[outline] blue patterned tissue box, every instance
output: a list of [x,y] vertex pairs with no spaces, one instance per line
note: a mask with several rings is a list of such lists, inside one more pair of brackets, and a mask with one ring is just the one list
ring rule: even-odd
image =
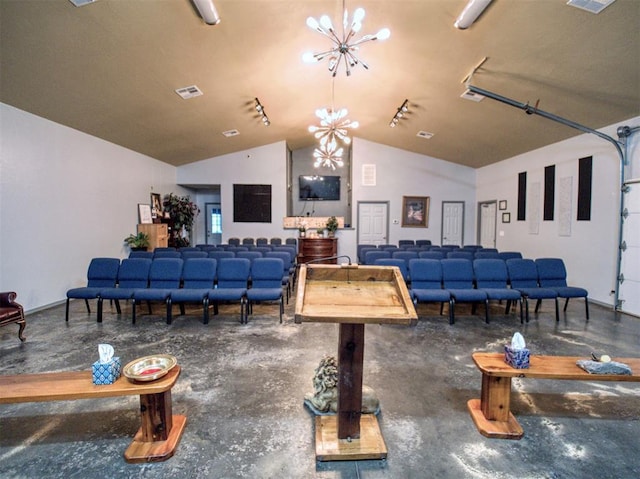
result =
[[525,348],[521,349],[514,349],[509,346],[505,346],[505,362],[514,368],[519,369],[524,369],[529,368],[530,362],[530,354],[529,349]]
[[96,361],[92,366],[93,384],[100,385],[112,384],[120,377],[121,369],[121,363],[119,357],[113,357],[110,361],[103,363]]

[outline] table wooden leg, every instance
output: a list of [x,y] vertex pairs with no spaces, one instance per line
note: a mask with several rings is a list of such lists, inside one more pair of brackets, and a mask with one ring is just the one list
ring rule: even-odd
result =
[[186,424],[186,416],[172,415],[171,389],[165,392],[154,394],[144,394],[140,396],[141,426],[124,455],[127,462],[134,463],[163,461],[173,456]]
[[496,377],[483,374],[482,379],[481,399],[473,399],[468,401],[467,405],[476,426],[482,435],[490,438],[519,439],[524,435],[524,431],[510,411],[511,377]]

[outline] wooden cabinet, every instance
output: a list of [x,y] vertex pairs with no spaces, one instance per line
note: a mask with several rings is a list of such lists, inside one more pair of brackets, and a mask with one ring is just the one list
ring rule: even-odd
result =
[[[298,263],[301,264],[314,260],[335,256],[337,255],[337,238],[299,238],[298,259]],[[319,264],[337,264],[337,259],[322,261],[318,261]]]
[[148,235],[150,240],[150,244],[148,250],[152,252],[155,248],[162,247],[168,247],[168,224],[137,224],[137,231],[138,233],[142,232]]

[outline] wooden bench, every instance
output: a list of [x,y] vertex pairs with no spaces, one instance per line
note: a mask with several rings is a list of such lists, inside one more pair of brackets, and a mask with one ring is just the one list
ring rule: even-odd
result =
[[69,372],[62,372],[0,376],[0,403],[11,403],[87,399],[134,395],[140,395],[141,426],[135,435],[133,441],[123,454],[128,463],[157,462],[166,460],[173,456],[183,431],[186,421],[186,416],[172,414],[171,390],[180,375],[180,366],[176,365],[167,375],[154,381],[135,383],[124,377],[120,377],[113,385],[93,385],[91,371]]
[[628,365],[632,371],[632,375],[610,375],[590,374],[576,365],[576,361],[590,358],[582,357],[556,356],[545,356],[531,355],[530,360],[530,367],[526,369],[515,369],[504,362],[504,353],[495,353],[477,352],[472,354],[473,360],[482,373],[481,399],[470,399],[467,405],[476,426],[481,434],[490,438],[513,439],[520,439],[524,434],[523,429],[510,411],[511,383],[512,378],[524,378],[591,381],[617,381],[640,382],[640,358],[615,358],[614,360]]

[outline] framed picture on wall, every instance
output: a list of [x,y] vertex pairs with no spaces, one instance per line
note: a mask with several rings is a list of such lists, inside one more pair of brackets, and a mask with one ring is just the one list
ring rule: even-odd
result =
[[402,209],[402,220],[401,227],[428,227],[428,217],[430,197],[408,196],[403,196]]
[[499,206],[499,210],[506,210],[507,208],[507,200],[500,200],[498,204]]
[[502,223],[510,223],[510,213],[508,212],[503,212],[502,215]]
[[151,206],[148,204],[138,204],[139,220],[140,224],[149,224],[153,223],[153,220],[151,210]]
[[151,201],[151,210],[152,218],[161,218],[163,215],[163,211],[161,197],[160,193],[150,193]]

